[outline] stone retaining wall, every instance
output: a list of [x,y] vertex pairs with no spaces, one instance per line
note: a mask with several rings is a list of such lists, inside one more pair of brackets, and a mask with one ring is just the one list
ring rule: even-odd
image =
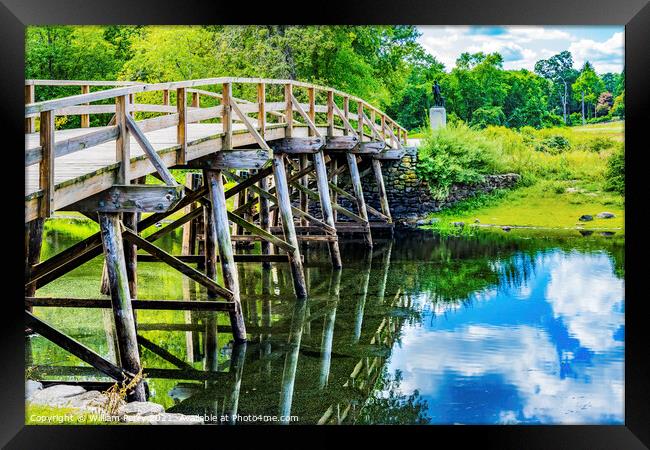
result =
[[[409,147],[401,160],[382,160],[382,170],[391,213],[395,221],[403,221],[416,218],[452,205],[457,202],[466,199],[479,193],[486,193],[496,189],[513,187],[520,180],[520,175],[512,173],[486,176],[484,181],[476,184],[468,185],[452,185],[449,196],[443,200],[434,200],[426,183],[418,179],[415,172],[417,161],[417,147]],[[365,200],[368,204],[381,211],[377,187],[373,175],[369,174],[362,179]],[[344,186],[346,190],[351,191],[347,174],[339,177],[339,184]],[[347,208],[351,207],[350,202],[346,199],[339,198],[340,204]],[[344,222],[346,218],[339,214],[339,220]],[[356,211],[356,207],[351,210]]]

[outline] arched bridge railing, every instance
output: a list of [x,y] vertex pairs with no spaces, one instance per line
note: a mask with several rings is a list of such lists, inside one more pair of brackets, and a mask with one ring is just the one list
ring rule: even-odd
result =
[[[178,165],[206,154],[187,152],[200,144],[188,132],[188,123],[212,123],[218,125],[221,136],[221,149],[230,149],[251,143],[237,136],[247,134],[259,147],[268,148],[265,140],[288,137],[302,133],[308,136],[356,136],[361,141],[384,141],[387,149],[398,149],[407,139],[407,131],[382,111],[360,98],[332,88],[292,80],[222,77],[163,83],[145,83],[125,81],[29,80],[25,82],[25,131],[26,135],[25,162],[27,184],[26,197],[26,221],[39,217],[47,217],[55,210],[80,199],[58,189],[74,183],[74,179],[54,180],[56,158],[82,151],[87,155],[93,148],[111,141],[117,141],[115,163],[120,163],[114,180],[124,182],[144,174],[132,160],[128,147],[120,144],[120,129],[126,129],[127,115],[132,117],[142,133],[165,129],[174,130]],[[35,103],[35,89],[45,86],[79,87],[82,93]],[[80,116],[79,128],[74,131],[56,132],[55,118]],[[100,185],[88,192],[90,196],[107,186]],[[86,186],[90,184],[85,174],[79,174]],[[40,129],[36,135],[37,120]],[[172,160],[164,163],[171,167]]]

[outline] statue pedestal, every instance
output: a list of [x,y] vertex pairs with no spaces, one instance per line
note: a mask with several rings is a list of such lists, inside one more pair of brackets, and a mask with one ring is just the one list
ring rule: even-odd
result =
[[446,128],[446,109],[443,107],[432,107],[429,112],[430,120],[430,124],[431,130],[435,130],[439,128]]

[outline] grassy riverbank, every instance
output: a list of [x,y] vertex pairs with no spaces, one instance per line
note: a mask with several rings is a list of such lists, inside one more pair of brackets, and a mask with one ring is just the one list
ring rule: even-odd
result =
[[[536,130],[528,129],[516,131],[499,127],[491,127],[484,130],[474,130],[464,127],[451,127],[435,133],[423,142],[420,151],[421,166],[420,176],[428,180],[433,192],[443,196],[450,183],[476,181],[485,173],[498,173],[515,172],[523,177],[517,188],[474,197],[430,215],[440,220],[432,227],[444,230],[453,222],[532,227],[559,229],[613,230],[620,234],[624,234],[624,197],[620,187],[624,168],[617,165],[615,161],[622,161],[624,123],[619,121],[604,124]],[[607,220],[595,217],[602,212],[611,212],[616,216]],[[584,215],[592,215],[594,220],[583,222],[578,219]]]

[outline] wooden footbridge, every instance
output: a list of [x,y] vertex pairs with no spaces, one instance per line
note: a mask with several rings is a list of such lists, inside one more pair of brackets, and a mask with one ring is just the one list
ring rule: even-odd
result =
[[[25,85],[25,284],[26,326],[117,381],[132,379],[141,370],[135,309],[219,310],[229,314],[234,341],[245,342],[247,337],[241,304],[236,262],[289,262],[295,295],[300,299],[308,297],[300,243],[321,242],[327,244],[333,268],[342,266],[338,237],[340,233],[357,233],[372,248],[372,229],[392,229],[392,221],[382,175],[381,160],[401,158],[407,137],[406,131],[385,114],[363,100],[337,90],[291,80],[216,78],[163,83],[28,80]],[[112,308],[118,345],[117,365],[33,315],[32,306]],[[159,261],[167,264],[206,288],[209,298],[200,300],[173,300],[137,299],[137,261]],[[78,211],[99,223],[100,232],[43,261],[39,261],[44,223],[56,211]],[[110,299],[37,297],[36,290],[103,253],[105,258],[102,290]],[[79,86],[81,94],[34,103],[36,90],[46,86]],[[173,255],[156,245],[156,240],[183,226],[183,255]],[[378,186],[380,211],[365,203],[361,178],[371,174]],[[234,253],[234,247],[260,240],[260,255]],[[79,128],[56,130],[58,121],[79,117]],[[184,185],[177,182],[171,171],[189,168]],[[144,399],[142,382],[132,393],[132,399]],[[172,221],[149,234],[148,229],[165,219]],[[351,211],[339,204],[344,197],[356,207]],[[217,283],[217,263],[221,266],[222,284]],[[349,179],[350,187],[339,182],[345,173]],[[315,214],[309,203],[319,206],[320,214]],[[228,199],[233,199],[234,207],[225,207]]]

